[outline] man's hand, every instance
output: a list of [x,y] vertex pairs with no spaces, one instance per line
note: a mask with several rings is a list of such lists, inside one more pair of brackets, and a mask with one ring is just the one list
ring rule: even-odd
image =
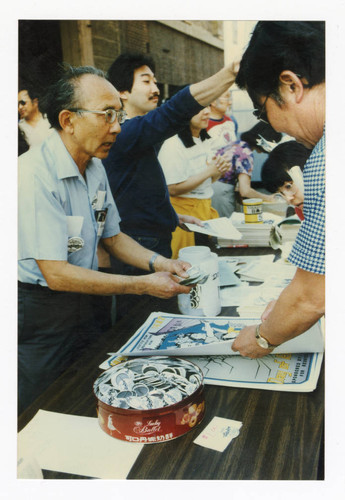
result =
[[232,74],[235,79],[239,71],[240,65],[240,60],[235,60],[226,67]]
[[257,326],[254,325],[243,328],[235,340],[232,345],[232,350],[239,353],[243,356],[251,358],[260,358],[271,353],[273,349],[264,349],[257,345],[255,334],[256,327]]
[[[160,298],[168,299],[182,293],[189,293],[192,287],[188,286],[179,285],[179,278],[167,272],[156,272],[142,277],[142,281],[141,294],[148,294]],[[139,276],[136,280],[140,280]]]
[[179,227],[184,230],[190,232],[191,232],[185,224],[186,223],[195,224],[201,227],[203,227],[203,221],[202,221],[196,217],[187,215],[179,214],[177,214],[179,219]]
[[239,61],[235,61],[224,67],[214,75],[200,82],[190,85],[190,91],[193,97],[203,106],[207,106],[230,88],[234,84],[240,65]]
[[[168,259],[160,255],[157,258],[154,265],[156,271],[164,271],[169,272],[178,276],[182,278],[188,278],[189,276],[186,271],[191,267],[191,264],[185,261],[170,259]],[[180,292],[183,293],[188,293],[186,292]]]

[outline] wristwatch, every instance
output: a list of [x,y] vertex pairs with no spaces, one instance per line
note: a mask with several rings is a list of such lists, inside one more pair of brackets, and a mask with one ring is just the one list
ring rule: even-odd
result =
[[276,345],[270,344],[265,338],[260,335],[260,326],[262,325],[257,325],[256,328],[255,335],[257,344],[262,348],[267,349],[272,349],[278,346]]

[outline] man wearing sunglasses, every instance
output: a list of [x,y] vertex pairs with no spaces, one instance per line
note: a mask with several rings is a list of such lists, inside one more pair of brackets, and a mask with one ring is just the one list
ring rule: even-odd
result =
[[20,120],[19,123],[19,127],[23,134],[29,147],[39,145],[52,131],[48,120],[42,114],[39,109],[38,102],[38,98],[34,90],[28,86],[26,87],[20,87],[18,94],[18,112]]
[[[186,278],[189,263],[168,259],[145,248],[119,230],[120,219],[101,160],[105,158],[121,130],[120,124],[125,118],[117,90],[104,77],[101,71],[88,67],[76,68],[68,67],[57,82],[52,85],[41,103],[54,131],[39,147],[33,148],[19,157],[19,181],[18,204],[19,240],[18,328],[19,414],[56,378],[64,371],[86,345],[96,338],[99,331],[94,323],[92,295],[147,294],[162,298],[167,298],[190,291],[190,287],[180,285],[178,276]],[[100,239],[110,254],[131,265],[152,272],[146,276],[122,276],[98,271],[97,247]]]
[[243,55],[236,81],[240,88],[247,90],[256,109],[254,113],[258,119],[269,123],[277,132],[286,133],[311,150],[311,154],[304,167],[304,219],[289,257],[290,262],[296,266],[297,270],[293,279],[274,304],[270,304],[263,315],[261,325],[247,327],[242,330],[233,344],[233,350],[252,358],[258,358],[270,353],[278,345],[306,331],[324,314],[325,300],[325,22],[264,21],[257,24],[248,47]]

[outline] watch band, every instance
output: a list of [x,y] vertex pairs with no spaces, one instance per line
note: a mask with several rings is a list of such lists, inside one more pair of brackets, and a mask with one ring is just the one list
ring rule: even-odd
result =
[[149,268],[151,272],[155,272],[155,270],[154,263],[157,258],[160,254],[156,253],[154,253],[151,258],[149,262]]
[[[260,333],[260,326],[261,326],[260,324],[256,326],[255,336],[257,340],[257,342],[260,347],[273,349],[274,348],[278,346],[276,345],[274,345],[268,342],[268,340],[261,336]],[[266,346],[267,344],[267,348]]]

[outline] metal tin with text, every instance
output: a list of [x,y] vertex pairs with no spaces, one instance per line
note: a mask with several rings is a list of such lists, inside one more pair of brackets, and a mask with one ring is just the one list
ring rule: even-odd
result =
[[[106,433],[115,438],[129,442],[147,444],[169,441],[185,434],[197,426],[203,420],[205,409],[203,374],[199,367],[189,361],[165,356],[156,357],[134,358],[123,362],[107,370],[94,382],[94,393],[97,399],[97,409],[99,424]],[[133,400],[135,405],[141,400],[151,405],[153,400],[159,406],[158,398],[163,396],[168,403],[164,406],[144,409],[137,409],[130,406]],[[114,392],[107,398],[102,396],[102,390],[106,389],[110,393],[112,389],[110,381],[115,385]],[[120,384],[120,392],[115,393],[117,389],[116,384]],[[151,392],[145,394],[145,385]],[[179,394],[182,400],[176,401]],[[120,404],[128,407],[113,406]],[[181,380],[182,386],[176,385]],[[140,368],[143,373],[137,373]],[[170,383],[175,385],[169,387]],[[147,398],[151,394],[151,399]]]

